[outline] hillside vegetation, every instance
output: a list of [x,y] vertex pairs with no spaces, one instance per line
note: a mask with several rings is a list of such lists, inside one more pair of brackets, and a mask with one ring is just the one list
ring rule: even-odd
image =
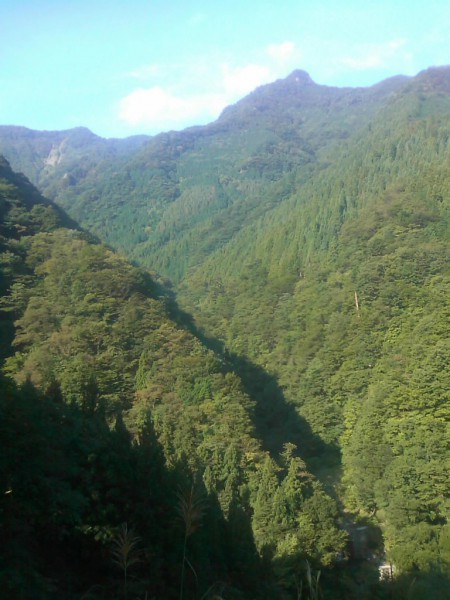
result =
[[[337,506],[307,469],[292,443],[279,455],[269,455],[256,437],[255,404],[231,366],[173,318],[150,277],[81,232],[63,227],[57,210],[2,161],[1,178],[2,221],[1,240],[2,326],[8,337],[14,319],[14,336],[3,350],[7,356],[2,379],[2,459],[0,463],[3,548],[0,581],[11,597],[77,597],[94,584],[90,597],[119,597],[128,588],[133,597],[149,589],[165,598],[176,597],[178,588],[191,595],[223,588],[229,597],[239,597],[246,589],[252,597],[278,596],[292,585],[298,570],[291,564],[294,557],[309,559],[314,566],[331,568],[345,549],[347,535],[338,527]],[[125,569],[124,544],[132,542],[139,557],[133,581],[120,583],[120,568]],[[259,552],[283,566],[283,580],[268,561],[264,566]],[[308,527],[298,528],[298,518]],[[271,512],[275,500],[278,513]]]
[[449,295],[450,223],[450,79],[448,71],[438,70],[423,74],[406,85],[363,130],[328,154],[328,164],[297,188],[291,197],[235,236],[225,248],[213,253],[181,282],[179,298],[206,331],[223,340],[229,349],[258,363],[277,378],[287,398],[322,440],[342,453],[342,477],[338,491],[346,508],[360,514],[375,515],[381,524],[388,556],[400,570],[448,569],[448,453],[450,397]]

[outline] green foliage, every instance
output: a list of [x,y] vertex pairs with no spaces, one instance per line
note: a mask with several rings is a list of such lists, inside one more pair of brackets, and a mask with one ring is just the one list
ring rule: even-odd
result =
[[[167,573],[177,570],[179,546],[170,541],[176,534],[176,513],[179,508],[185,522],[181,582],[181,590],[185,595],[214,587],[220,579],[236,580],[242,588],[258,589],[259,559],[253,536],[262,550],[262,530],[269,526],[272,498],[267,494],[263,460],[276,465],[262,450],[253,423],[254,405],[229,361],[205,347],[197,337],[173,321],[151,278],[105,247],[89,242],[82,233],[62,228],[47,232],[38,228],[20,240],[20,252],[8,254],[10,288],[4,298],[5,314],[15,317],[15,334],[4,369],[16,382],[2,381],[5,391],[2,442],[8,450],[1,470],[5,495],[11,519],[4,536],[18,540],[1,576],[12,581],[11,593],[28,594],[31,587],[46,589],[46,577],[51,575],[53,590],[71,597],[95,579],[88,562],[98,556],[100,574],[113,594],[120,588],[108,566],[111,543],[113,558],[123,572],[123,595],[134,597],[148,586],[156,590],[162,586]],[[271,491],[289,509],[291,522],[295,521],[295,474],[305,468],[290,444],[283,459],[290,464],[289,486],[274,478]],[[169,489],[193,476],[207,485],[205,509],[192,495],[181,497],[178,508]],[[62,581],[54,559],[38,549],[57,547],[62,573],[70,579]],[[70,556],[82,549],[88,559],[75,568],[70,567]],[[114,531],[132,515],[136,534],[125,528],[115,536]],[[158,564],[161,570],[143,578],[151,562]],[[206,526],[192,537],[201,513]],[[22,556],[34,565],[28,576],[23,567]],[[142,542],[140,561],[136,564],[137,538]],[[279,537],[278,525],[272,529],[274,543]],[[4,242],[14,250],[13,235]],[[272,574],[268,570],[268,586],[273,586]],[[20,469],[10,471],[17,462],[24,463]],[[24,291],[22,272],[28,285]]]
[[[366,129],[327,154],[329,164],[306,182],[298,180],[296,192],[272,211],[243,228],[220,252],[214,252],[183,280],[179,297],[207,332],[224,340],[229,349],[258,363],[278,377],[287,397],[326,444],[340,447],[343,455],[343,500],[351,510],[376,512],[383,528],[386,548],[400,569],[441,569],[443,550],[437,542],[447,521],[445,470],[447,452],[439,440],[448,439],[448,399],[446,327],[449,303],[448,240],[450,235],[449,204],[449,104],[444,100],[436,105],[434,90],[418,99],[415,81],[383,107],[379,115]],[[308,456],[317,472],[337,480],[333,454]],[[426,74],[417,79],[417,87],[427,78]],[[355,291],[359,300],[359,311],[355,306]]]

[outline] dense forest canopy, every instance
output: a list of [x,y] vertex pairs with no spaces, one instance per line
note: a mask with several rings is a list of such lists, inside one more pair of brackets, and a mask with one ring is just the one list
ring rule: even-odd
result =
[[[397,77],[365,89],[319,87],[302,71],[257,90],[227,110],[211,125],[149,137],[104,141],[83,128],[64,132],[34,132],[22,128],[0,127],[0,149],[15,168],[25,172],[50,202],[4,160],[0,163],[1,325],[3,370],[2,438],[8,451],[1,460],[3,533],[10,547],[1,576],[13,594],[79,597],[93,585],[90,597],[178,597],[269,598],[430,598],[444,598],[450,564],[449,494],[450,292],[450,68],[434,68],[413,78]],[[128,540],[139,555],[134,567],[118,562],[116,550]],[[393,565],[394,579],[379,582],[378,566],[384,561]]]

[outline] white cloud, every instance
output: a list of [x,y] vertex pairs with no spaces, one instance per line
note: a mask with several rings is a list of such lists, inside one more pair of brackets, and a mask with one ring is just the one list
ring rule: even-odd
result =
[[119,105],[119,119],[134,127],[141,126],[159,130],[175,127],[184,127],[193,122],[204,123],[217,117],[224,108],[250,92],[258,86],[273,80],[273,74],[269,68],[258,64],[251,64],[240,67],[232,67],[225,63],[219,70],[215,70],[208,79],[209,85],[209,90],[195,93],[180,84],[176,91],[163,85],[159,85],[148,88],[141,87],[136,89],[120,100]]
[[[288,41],[280,44],[271,44],[261,52],[260,60],[253,63],[239,65],[227,63],[217,66],[218,62],[201,60],[185,64],[158,65],[152,64],[140,67],[128,75],[142,82],[140,87],[132,91],[120,100],[118,110],[120,120],[137,129],[149,131],[159,131],[169,128],[182,128],[194,123],[206,123],[218,117],[223,109],[249,93],[259,86],[270,82],[281,76],[286,76],[287,63],[295,58],[297,52],[293,43]],[[147,87],[143,84],[146,80],[152,84]]]
[[260,85],[269,82],[272,76],[270,69],[264,66],[256,64],[250,64],[243,67],[231,68],[227,64],[222,67],[223,78],[222,85],[224,93],[231,101],[250,92]]
[[215,94],[204,94],[181,97],[156,86],[148,89],[139,88],[135,90],[121,100],[119,104],[119,118],[132,126],[141,125],[155,126],[159,128],[174,127],[189,120],[206,116],[216,116],[224,106],[222,97]]
[[367,45],[352,56],[341,57],[338,62],[345,66],[355,70],[361,70],[377,68],[388,66],[389,62],[406,43],[406,39],[398,39],[382,44],[377,44]]
[[294,43],[290,41],[288,41],[278,44],[271,44],[267,47],[266,51],[269,56],[274,59],[278,61],[283,62],[291,58],[294,54],[296,49]]

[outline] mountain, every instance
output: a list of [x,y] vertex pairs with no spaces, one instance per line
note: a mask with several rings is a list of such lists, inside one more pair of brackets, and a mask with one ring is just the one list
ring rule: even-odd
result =
[[[284,593],[294,595],[300,559],[323,571],[324,593],[332,597],[370,598],[392,594],[398,597],[445,598],[449,555],[447,448],[449,412],[450,182],[450,67],[432,68],[412,78],[397,77],[365,89],[319,87],[302,71],[259,89],[228,109],[212,125],[123,142],[120,151],[87,133],[79,171],[75,149],[52,166],[49,146],[28,167],[27,158],[33,149],[22,130],[0,127],[0,147],[13,162],[11,137],[17,134],[24,147],[22,168],[44,192],[88,230],[160,276],[185,315],[167,298],[171,313],[193,333],[206,356],[216,356],[228,375],[240,383],[247,430],[239,424],[223,431],[247,431],[260,483],[253,483],[252,467],[239,463],[248,485],[238,486],[242,499],[249,492],[252,534],[257,550]],[[129,352],[122,358],[99,345],[101,359],[88,353],[96,371],[108,373],[108,362],[153,390],[141,394],[137,385],[135,407],[150,393],[150,406],[164,389],[163,410],[157,402],[152,421],[169,463],[183,454],[171,447],[175,439],[187,457],[197,457],[195,447],[205,448],[192,433],[202,421],[197,411],[184,408],[200,401],[214,431],[234,393],[232,387],[209,403],[203,368],[186,384],[184,375],[171,384],[175,361],[166,362],[166,348],[159,368],[141,344],[141,356]],[[393,583],[377,584],[377,561],[384,556],[395,565],[397,576]],[[343,549],[334,501],[340,506],[340,526],[348,531],[353,545],[340,571],[338,547]],[[219,483],[219,502],[227,498],[220,469],[208,469],[202,455],[203,481]],[[35,359],[25,352],[18,363],[8,361],[19,382]],[[123,400],[123,392],[104,391],[121,410],[133,410]],[[141,338],[137,326],[129,319],[127,340]],[[50,337],[39,351],[43,357],[53,356]],[[63,365],[60,375],[64,380],[77,370]],[[69,255],[57,246],[53,257]],[[101,311],[89,323],[104,322]],[[82,264],[76,264],[71,273],[83,272]],[[357,587],[360,578],[373,583]],[[115,280],[115,266],[106,279]],[[51,306],[60,292],[53,292]]]
[[[2,158],[0,164],[2,301],[0,307],[0,320],[6,330],[0,400],[2,457],[0,461],[2,536],[4,543],[0,580],[9,597],[75,598],[93,586],[115,598],[121,593],[114,563],[120,568],[139,550],[138,580],[125,581],[134,595],[150,590],[165,598],[176,597],[179,585],[189,591],[223,588],[233,598],[244,592],[251,597],[264,597],[266,588],[275,598],[282,594],[271,566],[266,565],[264,587],[258,581],[264,569],[257,551],[273,553],[287,574],[302,542],[301,556],[330,569],[345,549],[347,535],[338,525],[337,505],[308,471],[292,443],[286,444],[281,455],[269,454],[258,437],[257,406],[229,360],[207,348],[146,272],[139,270],[82,232],[64,227],[64,214],[40,194]],[[180,551],[195,571],[195,579],[180,570]],[[290,541],[297,540],[297,548],[285,549],[288,523]],[[280,508],[276,519],[271,510],[274,493]],[[295,521],[301,514],[309,530],[300,530]],[[121,559],[126,544],[136,549]]]
[[306,73],[296,70],[290,77],[258,89],[236,105],[225,110],[214,124],[160,135],[150,139],[103,140],[82,129],[49,134],[8,127],[0,127],[0,149],[9,159],[13,167],[26,173],[43,192],[68,211],[71,216],[102,239],[143,263],[176,280],[192,265],[204,259],[213,250],[222,246],[240,229],[274,207],[293,192],[297,178],[308,179],[313,170],[324,164],[327,152],[365,124],[382,103],[404,84],[404,78],[395,78],[368,89],[338,89],[314,84]]
[[106,140],[94,134],[86,128],[80,127],[63,132],[55,131],[49,131],[37,132],[24,127],[12,126],[2,126],[1,131],[3,154],[9,156],[9,161],[17,171],[27,172],[32,180],[44,184],[50,172],[55,171],[59,174],[58,168],[62,163],[68,171],[72,168],[82,169],[83,164],[89,169],[102,160],[110,160],[117,156],[137,148],[146,141],[147,136],[135,136],[125,140],[113,139]]
[[[319,473],[334,478],[345,509],[379,520],[388,556],[400,572],[448,569],[448,485],[446,471],[449,412],[449,378],[450,218],[450,69],[431,69],[401,84],[364,126],[321,156],[321,162],[304,180],[297,174],[292,194],[263,215],[244,226],[227,244],[190,269],[176,288],[181,305],[193,314],[202,330],[222,340],[229,351],[242,355],[265,368],[278,382],[287,399],[329,448],[329,459],[320,458]],[[342,456],[341,471],[333,466],[333,447]],[[324,461],[331,467],[324,474]]]

